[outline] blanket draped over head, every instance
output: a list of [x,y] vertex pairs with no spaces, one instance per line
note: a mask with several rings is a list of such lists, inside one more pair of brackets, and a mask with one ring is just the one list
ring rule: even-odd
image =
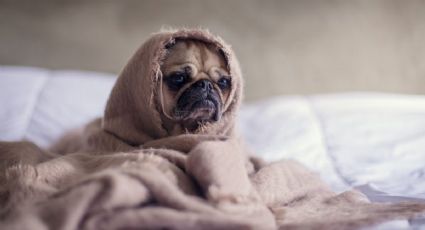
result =
[[[103,118],[94,121],[81,130],[73,132],[66,136],[49,151],[45,151],[28,142],[0,143],[0,229],[232,229],[270,229],[285,228],[350,229],[374,224],[391,219],[410,218],[425,210],[425,204],[404,203],[396,204],[370,203],[364,195],[356,191],[349,191],[336,195],[315,175],[294,161],[283,161],[267,164],[258,159],[250,158],[248,152],[235,133],[235,119],[242,96],[242,78],[238,63],[232,49],[219,38],[203,30],[179,30],[156,33],[136,52],[120,75],[110,95]],[[191,39],[211,44],[223,53],[232,79],[232,89],[228,101],[224,103],[222,118],[217,122],[203,125],[196,133],[170,134],[163,124],[163,107],[161,62],[167,54],[167,48],[175,43],[177,39]]]

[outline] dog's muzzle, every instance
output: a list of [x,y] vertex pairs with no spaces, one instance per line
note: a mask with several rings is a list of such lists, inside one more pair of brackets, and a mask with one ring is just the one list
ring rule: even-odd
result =
[[177,118],[181,120],[191,120],[197,123],[207,121],[218,121],[221,116],[221,101],[219,95],[214,87],[212,82],[205,79],[201,79],[194,83],[187,89],[183,93],[178,100],[174,113]]

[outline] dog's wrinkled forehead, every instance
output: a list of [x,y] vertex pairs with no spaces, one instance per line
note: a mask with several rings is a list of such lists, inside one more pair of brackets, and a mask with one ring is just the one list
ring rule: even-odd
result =
[[162,66],[163,74],[166,76],[176,71],[183,71],[189,72],[192,77],[197,78],[205,78],[209,76],[214,80],[220,76],[225,74],[228,75],[228,71],[226,61],[221,51],[216,47],[210,44],[195,40],[190,40],[177,40],[173,45],[168,48],[167,56],[163,61]]

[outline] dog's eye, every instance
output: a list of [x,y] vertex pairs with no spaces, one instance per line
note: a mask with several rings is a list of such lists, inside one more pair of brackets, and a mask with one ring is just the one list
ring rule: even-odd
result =
[[230,88],[231,84],[231,80],[229,78],[223,77],[219,79],[217,83],[219,87],[223,90]]
[[188,75],[185,73],[179,72],[177,72],[172,74],[166,78],[167,85],[168,85],[170,89],[177,90],[183,86],[186,82],[188,78]]

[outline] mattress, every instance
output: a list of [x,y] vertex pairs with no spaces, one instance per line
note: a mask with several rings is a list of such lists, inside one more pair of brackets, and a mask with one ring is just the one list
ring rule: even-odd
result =
[[[302,96],[280,96],[246,104],[242,107],[238,122],[238,128],[245,141],[256,154],[269,161],[275,161],[281,159],[294,159],[304,164],[317,173],[337,192],[353,188],[361,190],[372,200],[378,202],[414,201],[425,202],[425,96],[415,95],[403,95],[363,92],[322,95]],[[102,115],[108,95],[115,81],[115,76],[109,74],[83,71],[61,70],[56,71],[29,67],[0,66],[0,140],[5,141],[30,140],[43,147],[47,147],[66,131],[83,125],[92,119]],[[425,218],[408,221],[393,221],[376,227],[373,229],[425,228]]]

